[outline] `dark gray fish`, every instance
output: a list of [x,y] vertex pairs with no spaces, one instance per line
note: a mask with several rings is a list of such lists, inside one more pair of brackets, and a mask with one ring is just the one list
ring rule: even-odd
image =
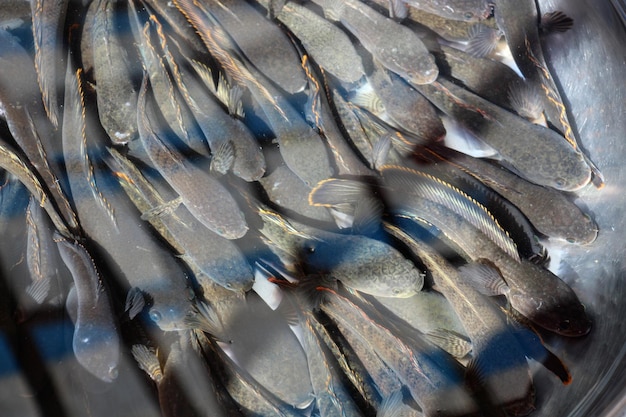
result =
[[360,235],[347,235],[323,231],[288,220],[274,212],[262,208],[259,212],[264,222],[264,226],[260,231],[272,244],[304,264],[312,272],[341,281],[344,285],[369,294],[386,297],[409,297],[420,291],[423,285],[423,276],[413,262],[407,259],[392,246],[384,242]]
[[322,308],[334,321],[352,329],[359,335],[361,342],[366,344],[388,365],[407,388],[426,416],[451,416],[470,415],[477,411],[477,406],[464,387],[462,367],[453,361],[447,361],[438,356],[437,348],[424,341],[408,344],[385,327],[375,321],[354,303],[330,289],[325,289],[326,296]]
[[127,49],[126,40],[119,31],[116,21],[116,0],[97,0],[90,6],[96,8],[91,27],[91,43],[92,47],[94,76],[97,84],[97,99],[100,121],[113,143],[123,144],[135,138],[137,131],[136,107],[138,91],[132,81],[138,70],[128,53]]
[[[591,330],[591,322],[585,313],[585,309],[572,289],[558,277],[546,269],[524,259],[520,261],[514,259],[503,251],[456,213],[411,192],[411,184],[400,177],[383,175],[385,187],[380,189],[384,192],[384,200],[393,213],[426,222],[438,228],[456,251],[471,261],[476,262],[485,260],[496,267],[508,286],[507,297],[512,307],[537,324],[549,330],[565,336],[582,336]],[[488,282],[490,277],[475,273],[478,279]]]
[[170,0],[143,0],[144,3],[148,5],[163,19],[167,22],[169,27],[181,38],[185,40],[185,43],[192,46],[195,51],[205,53],[206,49],[203,44],[198,35],[187,21],[185,17]]
[[119,361],[120,341],[113,311],[106,288],[87,249],[78,242],[72,242],[56,234],[55,239],[63,261],[71,273],[75,284],[78,307],[73,339],[73,350],[77,360],[86,370],[105,382],[111,382],[117,378]]
[[571,243],[586,245],[591,243],[596,239],[598,232],[598,226],[589,215],[585,213],[570,200],[566,195],[550,188],[542,187],[531,183],[502,168],[480,159],[473,158],[457,152],[445,157],[469,174],[473,176],[500,194],[521,210],[539,232],[551,238],[566,240]]
[[[275,17],[286,26],[298,39],[302,44],[307,54],[311,56],[320,67],[343,82],[350,84],[359,81],[365,74],[361,59],[350,39],[342,30],[314,12],[293,2],[288,2]],[[271,0],[263,0],[258,2],[267,8]]]
[[57,128],[59,120],[59,106],[57,94],[57,87],[61,79],[61,75],[57,73],[58,63],[63,61],[64,57],[61,52],[63,39],[63,29],[65,25],[65,18],[69,0],[30,0],[32,16],[32,26],[35,50],[35,67],[45,109],[48,116],[53,125]]
[[[0,106],[9,129],[15,141],[28,160],[28,166],[32,166],[42,181],[48,195],[52,200],[52,205],[56,205],[60,215],[67,226],[63,227],[76,233],[78,229],[78,222],[59,181],[61,171],[58,164],[54,163],[58,147],[53,138],[54,127],[47,118],[42,104],[41,93],[37,87],[37,77],[31,57],[10,33],[0,28],[0,42],[3,46],[0,50]],[[54,162],[49,164],[48,157]]]
[[416,34],[408,28],[382,15],[368,6],[356,0],[348,0],[341,2],[329,0],[314,0],[314,2],[324,9],[325,16],[332,20],[341,22],[382,65],[414,84],[429,84],[437,78],[438,70],[433,57]]
[[525,415],[534,409],[534,391],[529,367],[523,350],[501,312],[482,295],[472,288],[460,272],[449,263],[435,250],[412,233],[390,224],[385,224],[385,229],[406,243],[419,257],[431,273],[438,291],[444,294],[461,321],[472,343],[472,357],[468,369],[482,386],[493,405],[504,408],[513,415]]
[[292,43],[285,33],[248,3],[237,0],[211,0],[204,3],[206,8],[222,26],[231,37],[246,57],[257,69],[283,89],[291,94],[302,91],[306,84],[305,74],[299,64],[299,57]]
[[180,152],[164,142],[165,138],[160,136],[155,129],[158,124],[154,111],[153,101],[146,98],[147,83],[145,78],[140,92],[138,106],[138,123],[140,139],[153,164],[159,172],[179,195],[184,205],[201,223],[214,232],[228,239],[237,239],[245,235],[248,229],[244,216],[234,199],[226,188],[216,179],[191,163]]
[[34,196],[31,196],[29,204],[26,212],[27,232],[27,241],[26,260],[31,276],[32,283],[26,288],[26,292],[40,305],[48,295],[52,281],[57,275],[57,265],[56,250],[53,238],[53,228],[47,215]]
[[423,96],[394,73],[389,72],[377,65],[372,73],[368,78],[389,116],[401,129],[414,135],[420,144],[442,140],[446,133],[444,126],[434,106]]
[[[80,98],[78,82],[73,71],[68,67],[66,97],[64,104],[63,155],[74,204],[85,236],[98,244],[102,249],[105,261],[115,274],[128,282],[129,286],[138,288],[150,297],[152,302],[149,312],[150,317],[164,332],[186,328],[184,321],[187,316],[193,313],[193,306],[191,302],[195,296],[185,275],[171,253],[157,241],[139,217],[136,209],[124,194],[111,174],[97,163],[92,166],[94,170],[92,179],[83,171],[82,162],[85,157],[86,148],[102,146],[106,142],[100,130],[94,132],[89,128],[94,124],[86,124],[84,116],[88,114]],[[93,199],[92,180],[107,185],[99,189],[104,198],[114,210],[110,212],[113,216],[103,216],[101,203]],[[128,236],[133,236],[132,242],[128,240]]]
[[532,123],[489,102],[470,92],[443,79],[431,85],[415,87],[441,110],[453,118],[477,137],[498,151],[500,157],[510,165],[525,178],[537,184],[549,186],[562,191],[576,191],[588,184],[591,178],[591,171],[582,153],[563,140],[562,136],[552,130]]
[[[248,291],[254,282],[252,269],[239,248],[232,242],[212,232],[201,224],[185,209],[179,208],[175,214],[165,214],[156,217],[161,226],[152,223],[168,242],[179,252],[179,256],[192,267],[192,271],[199,271],[203,276],[197,277],[198,281],[207,277],[224,287],[234,291]],[[111,167],[122,186],[129,195],[140,211],[145,213],[149,210],[164,206],[166,202],[159,192],[141,173],[133,163],[111,147],[109,151],[113,158],[105,160]],[[138,198],[132,198],[133,190],[134,186]]]
[[486,19],[491,16],[493,5],[486,0],[389,0],[390,5],[390,9],[396,17],[405,18],[408,14],[407,5],[419,9],[425,12],[447,19],[458,21],[473,22]]

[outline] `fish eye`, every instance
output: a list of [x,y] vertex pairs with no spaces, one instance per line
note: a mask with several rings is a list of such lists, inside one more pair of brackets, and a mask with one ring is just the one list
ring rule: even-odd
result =
[[555,185],[558,187],[562,187],[564,186],[566,182],[565,179],[561,178],[556,178],[555,181]]
[[489,3],[488,5],[490,13],[489,13],[488,17],[490,17],[494,16],[495,10],[495,4],[493,3]]
[[471,12],[466,12],[464,16],[467,19],[472,19],[474,16],[475,15]]
[[570,327],[570,321],[568,320],[564,320],[558,324],[558,330],[563,331],[568,330]]
[[392,291],[393,294],[396,295],[400,294],[403,291],[399,288],[394,288]]
[[159,322],[162,318],[162,316],[160,312],[155,310],[152,310],[149,314],[150,319],[154,321],[155,322]]
[[575,243],[575,239],[570,237],[568,237],[567,239],[566,237],[566,241],[571,244]]
[[117,378],[119,374],[118,368],[115,366],[114,366],[109,369],[109,377],[113,380]]
[[311,254],[315,252],[315,246],[311,245],[306,248],[306,251]]

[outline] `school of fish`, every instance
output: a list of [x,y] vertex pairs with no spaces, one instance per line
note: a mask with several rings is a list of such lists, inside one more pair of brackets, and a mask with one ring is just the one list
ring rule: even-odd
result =
[[30,278],[23,290],[38,306],[61,299],[74,325],[72,349],[79,365],[104,385],[118,379],[120,356],[133,355],[165,416],[426,416],[524,416],[535,411],[535,393],[529,361],[536,361],[565,385],[574,384],[566,363],[545,347],[541,335],[554,334],[567,338],[585,337],[593,325],[574,289],[551,271],[545,241],[558,241],[565,245],[593,245],[599,230],[593,219],[574,203],[577,190],[605,185],[603,175],[583,150],[566,105],[541,50],[542,38],[568,30],[575,22],[557,9],[540,15],[533,0],[125,0],[31,0],[31,35],[0,29],[0,117],[0,164],[5,182],[0,189],[0,213],[7,213],[21,190],[31,196],[17,217],[25,224],[26,260]]

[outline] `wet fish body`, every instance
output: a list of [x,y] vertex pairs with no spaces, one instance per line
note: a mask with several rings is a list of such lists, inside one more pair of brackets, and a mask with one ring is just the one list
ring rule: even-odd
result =
[[408,13],[407,6],[416,8],[428,13],[442,17],[446,19],[469,22],[474,22],[486,19],[491,15],[493,5],[486,0],[394,0],[390,0],[390,9],[399,17],[405,17]]

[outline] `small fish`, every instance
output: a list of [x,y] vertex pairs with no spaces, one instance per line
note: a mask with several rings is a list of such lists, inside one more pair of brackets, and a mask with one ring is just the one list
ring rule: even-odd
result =
[[260,231],[270,242],[286,252],[291,254],[308,268],[311,272],[335,279],[347,286],[369,294],[386,297],[409,297],[422,289],[424,277],[413,262],[407,259],[398,251],[389,244],[362,235],[347,235],[322,231],[288,220],[273,212],[262,209],[260,213],[265,225]]
[[386,70],[377,65],[374,70],[368,78],[374,89],[380,98],[385,109],[390,118],[397,123],[400,128],[414,135],[420,144],[443,140],[446,132],[439,116],[431,103],[397,75]]
[[106,288],[98,272],[93,260],[84,246],[77,242],[68,240],[62,237],[57,233],[54,239],[56,241],[63,261],[71,273],[75,285],[78,307],[73,339],[73,350],[77,360],[86,370],[105,382],[111,382],[117,378],[119,361],[120,341],[113,311]]
[[32,195],[26,212],[27,232],[27,238],[28,242],[27,246],[26,255],[27,264],[31,275],[32,283],[27,287],[26,292],[40,305],[48,295],[52,281],[57,275],[56,251],[52,236],[54,232],[49,220],[44,213],[44,211]]
[[534,394],[531,376],[524,350],[519,344],[513,332],[498,309],[475,290],[464,280],[461,272],[457,270],[430,246],[411,233],[387,223],[385,228],[408,245],[425,264],[432,275],[438,290],[446,297],[459,317],[472,342],[472,358],[467,371],[476,373],[478,381],[486,391],[487,396],[494,406],[503,407],[508,410],[515,410],[514,415],[525,415],[534,409]]
[[115,10],[116,2],[112,0],[99,0],[93,3],[96,11],[93,17],[92,32],[92,41],[94,74],[97,84],[97,95],[98,111],[101,123],[107,132],[113,143],[123,144],[135,138],[137,131],[137,122],[135,110],[138,91],[132,81],[137,69],[133,67],[133,61],[125,48],[124,39],[116,26],[115,18]]
[[[220,285],[233,291],[248,291],[254,282],[252,269],[238,247],[232,242],[212,232],[201,224],[186,210],[179,208],[174,215],[170,213],[158,216],[161,226],[154,225],[159,232],[164,229],[164,238],[178,251],[181,258],[191,265],[193,270],[197,270]],[[106,160],[113,168],[114,172],[120,172],[117,176],[118,180],[127,193],[132,186],[136,188],[140,201],[133,200],[140,210],[144,211],[162,206],[166,203],[156,187],[152,185],[130,161],[114,149],[110,147],[109,152],[114,160]]]
[[564,191],[576,191],[588,184],[591,178],[591,170],[583,154],[568,143],[557,132],[529,122],[518,116],[490,103],[476,95],[446,80],[440,79],[436,83],[426,86],[417,86],[418,90],[441,110],[456,120],[480,139],[498,151],[500,157],[510,165],[522,176],[530,181]]
[[324,9],[325,16],[331,20],[340,21],[361,43],[372,55],[378,61],[388,69],[396,73],[412,84],[429,84],[437,78],[438,70],[434,58],[428,51],[422,42],[413,31],[382,15],[368,6],[356,0],[348,0],[341,2],[337,2],[330,0],[314,0],[314,2]]
[[[365,74],[362,61],[350,39],[342,30],[325,19],[304,7],[292,2],[288,2],[275,17],[286,26],[298,39],[302,44],[306,52],[323,70],[336,77],[343,82],[350,84],[359,81]],[[267,8],[269,0],[259,2]],[[341,54],[336,53],[339,49]]]
[[[397,189],[389,183],[385,183],[384,194],[384,201],[394,215],[407,216],[415,220],[425,221],[439,229],[454,249],[470,261],[476,262],[486,260],[497,268],[500,281],[504,278],[508,287],[506,291],[508,300],[515,309],[540,326],[559,334],[572,337],[586,335],[591,330],[591,322],[587,316],[584,307],[572,289],[558,277],[547,270],[525,259],[515,260],[457,214],[440,206],[406,191],[406,186]],[[487,274],[480,274],[485,270],[477,269],[474,277],[486,286],[497,278]]]
[[189,161],[180,152],[164,142],[165,139],[154,130],[157,125],[153,100],[147,100],[147,78],[144,82],[140,91],[138,109],[138,123],[140,139],[152,162],[159,172],[179,195],[186,208],[205,226],[219,235],[228,239],[235,239],[240,238],[246,234],[248,227],[244,216],[234,199],[226,188],[216,179],[194,165]]
[[[306,84],[305,76],[299,64],[298,55],[292,43],[285,33],[248,3],[235,0],[212,0],[205,2],[205,9],[216,18],[224,29],[233,39],[244,55],[258,70],[284,90],[291,94],[302,91]],[[249,27],[254,27],[255,31],[250,31]]]
[[485,0],[389,0],[390,8],[393,12],[393,14],[401,18],[408,16],[407,5],[416,8],[428,13],[452,20],[470,22],[478,21],[486,19],[491,16],[493,9],[493,4]]
[[63,31],[69,0],[56,0],[52,1],[40,0],[30,0],[33,23],[32,27],[35,50],[35,67],[44,105],[49,118],[53,125],[57,128],[59,120],[59,106],[57,94],[57,87],[61,75],[57,73],[58,63],[62,62],[64,57],[60,53],[63,36]]

